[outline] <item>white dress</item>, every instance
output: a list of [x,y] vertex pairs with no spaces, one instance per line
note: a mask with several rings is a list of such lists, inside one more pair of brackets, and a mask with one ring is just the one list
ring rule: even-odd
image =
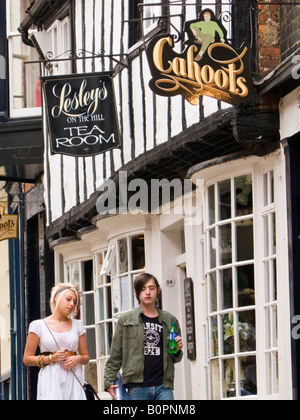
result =
[[[59,362],[53,365],[48,365],[43,369],[40,370],[38,381],[38,385],[37,400],[86,400],[85,394],[83,389],[71,371],[63,368]],[[76,320],[72,320],[72,331],[65,333],[56,333],[51,330],[57,342],[61,349],[65,349],[71,352],[77,352],[79,344],[79,337],[86,333],[81,321]],[[57,347],[52,336],[43,320],[39,320],[31,323],[29,329],[29,333],[33,333],[41,339],[39,345],[41,353],[49,352],[54,353],[58,351]],[[79,364],[75,369],[73,369],[81,383],[84,384],[84,377],[82,369]]]

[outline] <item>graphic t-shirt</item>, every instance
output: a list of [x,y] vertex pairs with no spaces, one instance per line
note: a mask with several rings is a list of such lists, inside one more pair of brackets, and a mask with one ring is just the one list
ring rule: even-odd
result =
[[128,384],[127,386],[128,388],[137,387],[148,387],[159,386],[163,384],[163,326],[159,323],[158,318],[149,318],[142,314],[141,313],[142,320],[144,324],[144,382],[141,384]]

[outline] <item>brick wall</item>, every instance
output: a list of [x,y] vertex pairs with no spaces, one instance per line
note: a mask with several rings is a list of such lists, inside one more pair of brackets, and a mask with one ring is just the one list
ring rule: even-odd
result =
[[300,6],[294,6],[284,5],[280,7],[281,29],[280,27],[281,49],[281,57],[283,61],[300,47]]
[[265,74],[273,70],[280,64],[281,60],[280,33],[280,6],[277,4],[272,4],[272,1],[270,0],[270,4],[266,4],[265,5],[266,0],[263,0],[264,4],[259,4],[258,7],[258,58],[259,74]]

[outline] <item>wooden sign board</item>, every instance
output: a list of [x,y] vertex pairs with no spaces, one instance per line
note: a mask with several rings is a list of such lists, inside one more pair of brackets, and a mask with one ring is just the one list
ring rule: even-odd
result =
[[221,21],[217,19],[213,11],[209,9],[204,9],[197,20],[186,22],[184,31],[188,39],[185,43],[184,51],[180,53],[176,47],[176,35],[164,34],[155,37],[150,41],[147,51],[148,60],[152,76],[150,87],[156,95],[171,97],[181,94],[191,105],[199,105],[199,97],[208,96],[228,103],[233,105],[250,101],[252,96],[253,86],[251,72],[251,51],[249,47],[244,45],[238,51],[227,41],[227,33]]
[[9,239],[17,239],[18,237],[18,228],[19,216],[17,215],[9,215],[5,214],[5,207],[1,206],[0,207],[0,242]]

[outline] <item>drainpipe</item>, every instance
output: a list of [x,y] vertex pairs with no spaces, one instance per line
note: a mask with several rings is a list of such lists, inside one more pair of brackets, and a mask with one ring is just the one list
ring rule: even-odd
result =
[[18,30],[21,33],[23,42],[24,44],[34,48],[34,46],[32,42],[29,38],[28,32],[32,24],[36,23],[37,21],[51,5],[51,0],[37,0],[27,13],[26,17],[22,21]]
[[[9,240],[9,271],[10,293],[10,328],[11,350],[11,400],[14,401],[16,400],[16,391],[17,387],[16,382],[16,370],[16,335],[15,322],[16,318],[15,303],[15,278],[16,274],[15,269],[15,250],[16,240]],[[10,194],[8,194],[8,214],[12,214],[11,208],[12,198]]]
[[17,390],[18,400],[26,400],[26,369],[23,363],[23,356],[25,348],[26,335],[25,328],[25,295],[24,272],[24,194],[22,188],[22,184],[19,184],[17,193],[19,204],[18,208],[19,218],[19,226],[18,253],[15,263],[17,267],[16,280],[16,307],[17,311],[16,315],[17,321],[17,365],[18,379],[17,377],[18,385]]

